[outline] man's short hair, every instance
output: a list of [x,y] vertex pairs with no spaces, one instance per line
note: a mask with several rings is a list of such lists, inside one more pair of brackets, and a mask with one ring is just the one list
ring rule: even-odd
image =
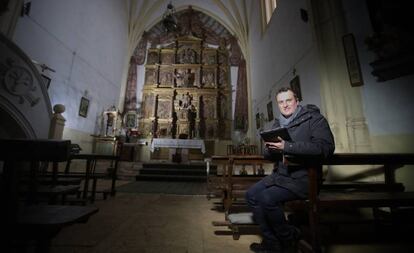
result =
[[291,91],[293,94],[295,99],[298,100],[297,94],[289,87],[281,87],[276,93],[276,98],[277,96],[277,95],[284,92]]

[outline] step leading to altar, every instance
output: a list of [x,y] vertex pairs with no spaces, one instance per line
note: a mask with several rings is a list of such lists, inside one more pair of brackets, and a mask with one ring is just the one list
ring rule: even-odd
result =
[[[164,162],[160,163],[152,162],[150,163],[143,163],[138,175],[136,177],[136,181],[187,181],[202,182],[206,182],[207,178],[206,171],[206,167],[205,163],[170,163]],[[216,167],[210,168],[210,173],[215,173]]]

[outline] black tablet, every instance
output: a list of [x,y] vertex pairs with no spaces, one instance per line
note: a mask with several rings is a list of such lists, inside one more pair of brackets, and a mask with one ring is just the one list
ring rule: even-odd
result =
[[288,132],[287,128],[277,128],[275,129],[267,130],[260,132],[260,134],[262,138],[265,142],[279,142],[278,136],[279,137],[286,141],[290,141],[291,139],[291,138]]

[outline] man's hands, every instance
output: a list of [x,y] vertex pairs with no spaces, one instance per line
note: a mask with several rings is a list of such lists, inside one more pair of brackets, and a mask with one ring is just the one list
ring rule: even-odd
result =
[[270,148],[268,149],[284,150],[285,142],[281,137],[278,137],[279,142],[265,142],[266,147]]

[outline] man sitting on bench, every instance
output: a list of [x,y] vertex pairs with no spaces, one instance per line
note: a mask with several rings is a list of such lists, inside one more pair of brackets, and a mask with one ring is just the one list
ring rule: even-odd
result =
[[284,248],[290,247],[299,239],[300,235],[299,229],[288,224],[285,218],[283,207],[283,202],[306,198],[308,189],[308,183],[307,168],[299,166],[288,166],[283,163],[283,155],[307,155],[318,156],[325,158],[332,154],[335,148],[333,136],[329,126],[326,120],[320,113],[318,108],[314,105],[301,106],[295,93],[289,88],[281,88],[276,95],[277,102],[281,115],[275,121],[273,128],[283,127],[287,128],[292,141],[286,141],[278,137],[278,142],[265,142],[266,147],[264,153],[265,159],[275,161],[275,168],[272,174],[264,178],[249,188],[246,194],[246,199],[249,206],[253,212],[253,218],[260,228],[262,233],[263,239],[261,243],[254,243],[250,245],[250,249],[256,253],[261,252],[271,253],[276,252],[282,252]]

